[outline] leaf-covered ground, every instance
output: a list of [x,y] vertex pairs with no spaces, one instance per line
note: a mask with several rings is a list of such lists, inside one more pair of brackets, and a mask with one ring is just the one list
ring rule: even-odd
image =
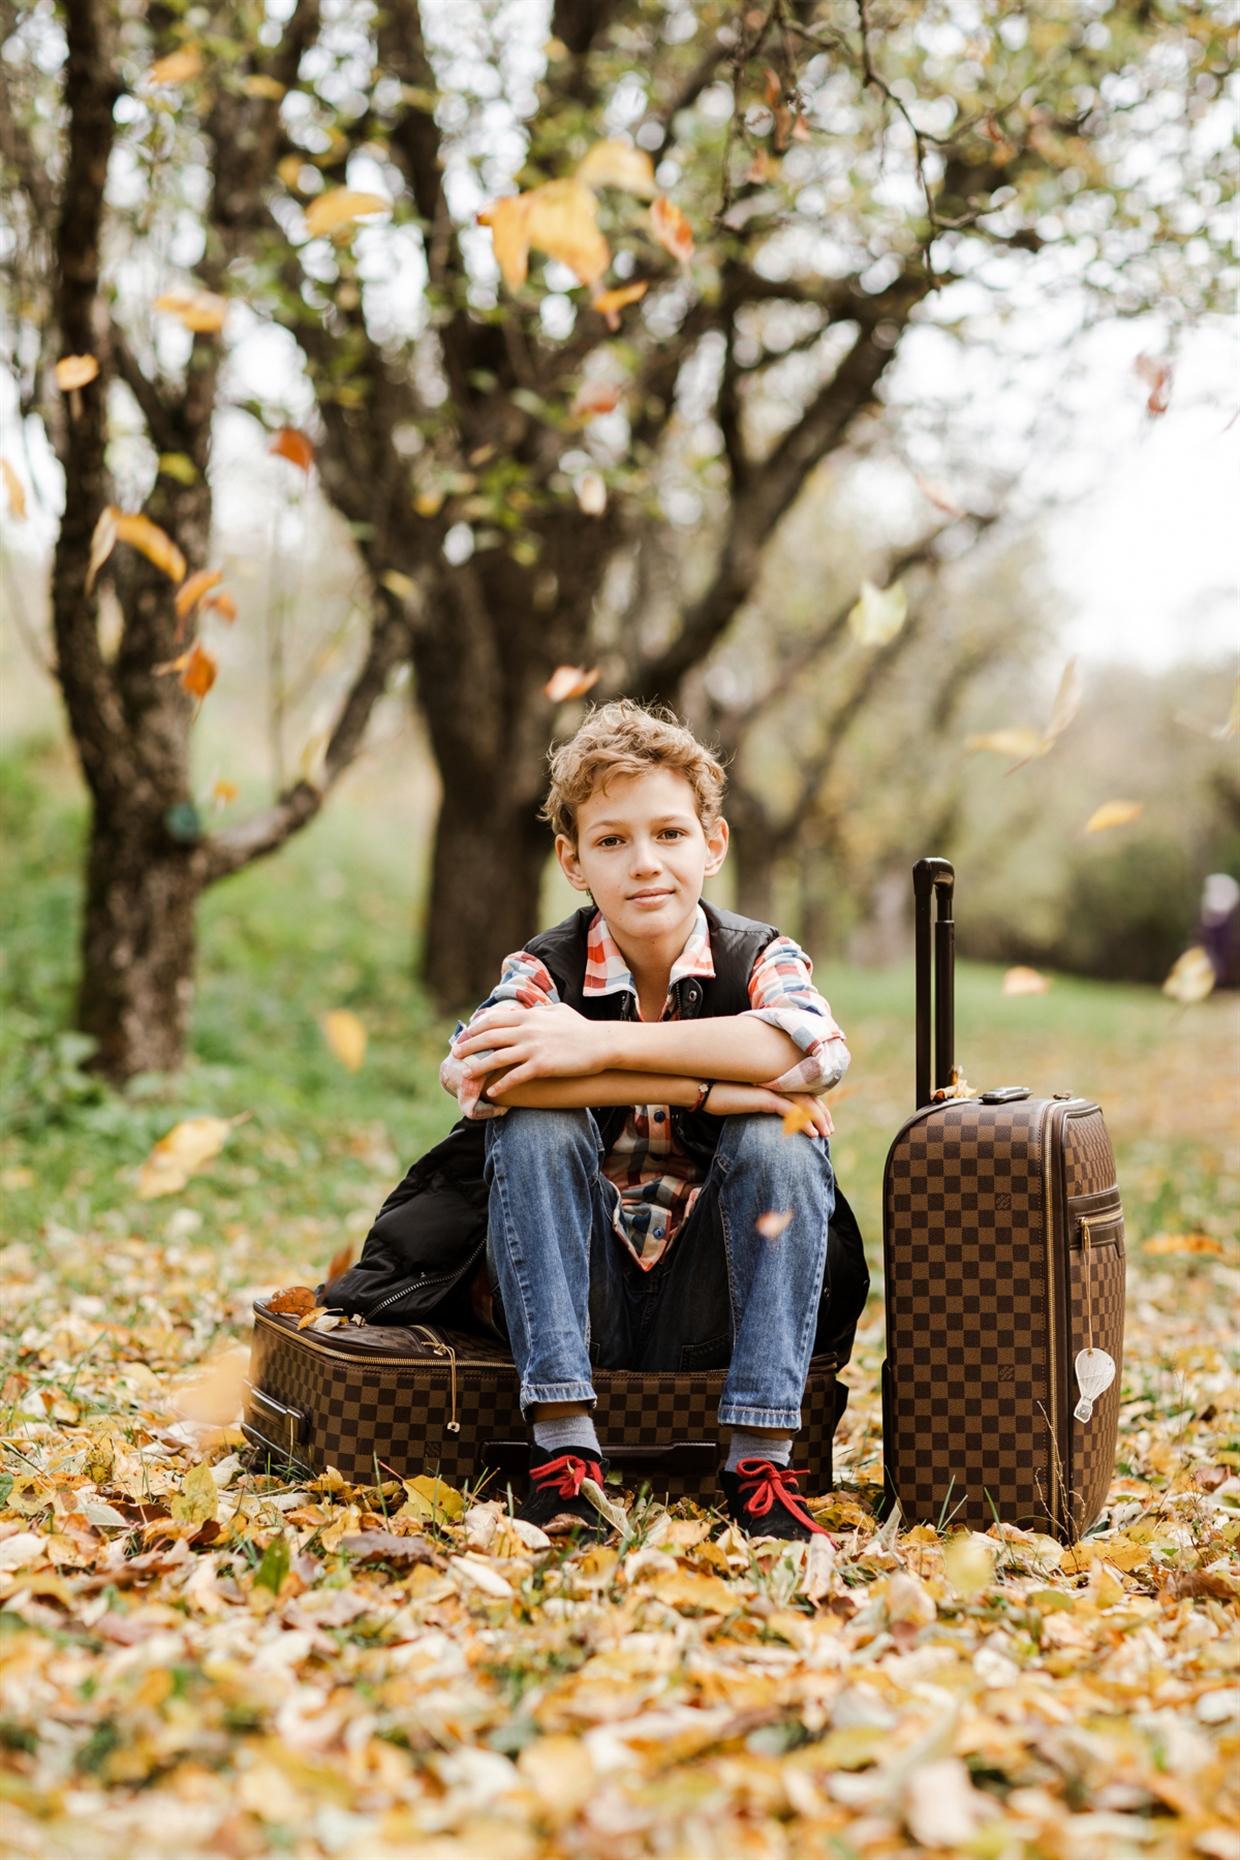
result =
[[[1093,1092],[1108,1110],[1129,1217],[1130,1293],[1118,1473],[1100,1526],[1066,1555],[1045,1539],[885,1531],[876,1525],[882,1311],[876,1292],[847,1378],[853,1390],[836,1457],[840,1485],[817,1506],[832,1543],[810,1556],[738,1541],[716,1517],[630,1498],[628,1531],[609,1545],[570,1553],[514,1530],[497,1501],[426,1489],[349,1490],[330,1478],[294,1490],[248,1476],[240,1434],[193,1417],[226,1412],[239,1384],[252,1296],[282,1283],[310,1282],[450,1112],[433,1091],[440,1030],[403,983],[405,907],[349,861],[344,832],[325,863],[322,839],[222,894],[208,909],[195,1060],[182,1082],[143,1081],[123,1100],[98,1092],[52,1029],[69,962],[70,887],[53,832],[37,834],[38,882],[9,904],[8,1032],[22,1035],[0,1172],[7,1212],[0,1544],[4,1843],[12,1854],[161,1860],[173,1853],[483,1860],[960,1853],[986,1860],[1106,1860],[1123,1855],[1237,1857],[1239,1433],[1234,1365],[1237,1288],[1234,1001],[1180,1013],[1153,993],[1056,982],[1046,997],[1005,1002],[995,971],[962,970],[960,1051],[971,1080]],[[908,1099],[908,976],[828,970],[828,988],[856,1055],[837,1110],[836,1160],[873,1243],[881,1156]],[[225,1151],[179,1194],[140,1202],[137,1170],[152,1140],[189,1112],[236,1118]],[[318,1017],[346,1005],[371,1027],[371,1051],[357,1076],[333,1062]]]

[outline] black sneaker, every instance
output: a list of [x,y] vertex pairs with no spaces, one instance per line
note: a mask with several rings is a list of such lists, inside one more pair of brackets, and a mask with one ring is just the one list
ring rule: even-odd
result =
[[806,1511],[797,1489],[797,1475],[789,1468],[761,1458],[747,1458],[739,1461],[736,1471],[722,1471],[719,1476],[726,1496],[729,1515],[749,1535],[807,1542],[812,1535],[828,1535]]
[[611,1527],[581,1489],[588,1478],[602,1488],[609,1462],[597,1455],[597,1449],[571,1446],[558,1451],[548,1451],[535,1445],[531,1447],[530,1491],[515,1515],[553,1535],[565,1535],[585,1527],[603,1536]]

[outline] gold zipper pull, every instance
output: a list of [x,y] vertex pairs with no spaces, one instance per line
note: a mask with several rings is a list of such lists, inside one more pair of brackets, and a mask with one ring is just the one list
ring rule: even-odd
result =
[[1091,1245],[1091,1231],[1089,1221],[1083,1218],[1081,1221],[1082,1243],[1082,1249],[1086,1254],[1089,1250]]

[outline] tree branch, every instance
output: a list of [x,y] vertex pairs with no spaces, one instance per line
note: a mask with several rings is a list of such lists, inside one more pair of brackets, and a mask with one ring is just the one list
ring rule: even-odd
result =
[[133,353],[125,333],[114,320],[109,327],[112,358],[116,372],[129,388],[138,404],[146,423],[151,441],[159,453],[174,452],[183,449],[184,437],[180,429],[175,410],[164,398],[158,387],[145,374]]

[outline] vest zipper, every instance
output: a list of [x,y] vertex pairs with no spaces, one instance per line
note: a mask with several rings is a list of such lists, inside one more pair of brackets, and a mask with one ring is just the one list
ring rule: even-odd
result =
[[430,1277],[411,1278],[374,1306],[367,1322],[371,1322],[377,1314],[396,1303],[412,1290],[435,1286],[464,1276],[480,1255],[485,1245],[485,1240],[477,1247],[463,1266],[447,1273]]

